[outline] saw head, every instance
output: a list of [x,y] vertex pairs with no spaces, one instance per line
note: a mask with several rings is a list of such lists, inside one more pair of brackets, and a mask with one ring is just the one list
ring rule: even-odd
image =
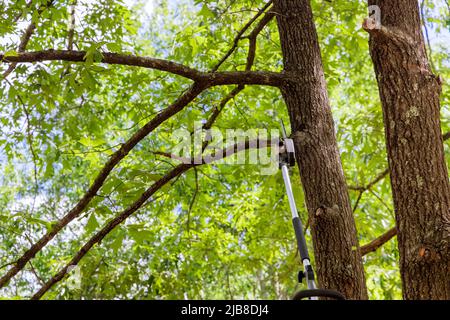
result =
[[279,156],[280,158],[280,167],[284,164],[290,167],[291,167],[295,166],[295,151],[293,139],[288,138],[286,132],[284,124],[282,120],[280,120],[282,135],[282,143],[279,150],[280,150]]

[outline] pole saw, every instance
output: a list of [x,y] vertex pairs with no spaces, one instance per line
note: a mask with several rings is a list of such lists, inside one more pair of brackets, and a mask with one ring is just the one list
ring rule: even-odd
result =
[[303,266],[303,270],[299,272],[298,277],[299,283],[302,283],[305,278],[308,290],[303,290],[298,292],[294,295],[293,300],[300,300],[305,299],[316,300],[320,297],[332,298],[339,300],[345,300],[345,296],[338,291],[325,289],[318,289],[316,286],[314,272],[310,260],[302,223],[299,217],[295,202],[289,175],[289,167],[295,166],[295,150],[293,140],[287,137],[283,122],[281,120],[282,139],[282,143],[280,148],[279,163],[283,178],[292,216],[292,222],[294,229],[300,256]]

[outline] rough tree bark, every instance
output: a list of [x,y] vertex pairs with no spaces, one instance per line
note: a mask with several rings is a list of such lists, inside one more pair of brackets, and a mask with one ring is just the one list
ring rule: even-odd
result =
[[441,79],[433,74],[428,60],[421,28],[418,0],[369,0],[369,5],[378,5],[381,13],[381,25],[377,25],[374,19],[370,18],[365,20],[363,27],[370,35],[370,50],[377,78],[382,105],[393,196],[395,208],[400,258],[400,268],[403,286],[403,298],[408,299],[450,299],[450,189],[440,125],[440,105]]
[[276,0],[273,5],[277,19],[284,61],[284,73],[296,79],[283,87],[282,92],[288,108],[297,155],[297,159],[311,224],[316,269],[320,287],[337,290],[343,293],[349,299],[367,299],[367,290],[359,245],[357,240],[356,229],[335,135],[335,130],[329,103],[318,40],[310,4],[308,0]]

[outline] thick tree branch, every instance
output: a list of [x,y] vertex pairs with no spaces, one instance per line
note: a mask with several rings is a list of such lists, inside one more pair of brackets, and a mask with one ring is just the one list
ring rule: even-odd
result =
[[380,236],[369,243],[365,245],[361,246],[361,255],[363,256],[371,252],[373,252],[383,245],[391,239],[397,234],[397,230],[394,226],[394,228],[390,229],[385,233]]
[[[177,75],[211,86],[239,84],[269,85],[278,87],[285,83],[285,75],[274,72],[255,71],[216,72],[202,72],[179,63],[167,60],[148,57],[144,57],[107,52],[103,52],[102,57],[100,62],[109,64],[141,67],[158,70],[171,73]],[[6,56],[0,53],[0,60],[4,62],[19,63],[26,63],[48,61],[58,61],[81,62],[86,61],[86,51],[54,50],[50,49],[42,51],[19,53],[13,56]]]

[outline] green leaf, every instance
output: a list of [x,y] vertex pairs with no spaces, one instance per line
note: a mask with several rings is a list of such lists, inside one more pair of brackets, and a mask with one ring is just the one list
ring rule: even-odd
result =
[[83,137],[79,139],[79,142],[85,146],[90,147],[96,147],[102,145],[106,143],[104,139],[91,139],[88,137]]
[[99,226],[99,224],[95,216],[96,215],[92,213],[90,216],[86,225],[86,229],[88,232],[92,232],[98,228]]
[[120,52],[122,48],[120,44],[112,42],[111,43],[107,43],[106,45],[109,51],[110,50],[112,52]]
[[121,247],[123,242],[124,237],[125,236],[121,233],[117,235],[117,236],[114,240],[110,246],[114,253],[117,253],[118,251]]
[[18,56],[18,52],[14,50],[9,50],[11,51],[8,51],[4,53],[4,57],[16,57]]
[[211,18],[215,17],[214,13],[210,10],[206,4],[204,4],[199,12],[200,15],[206,18]]
[[149,231],[143,230],[137,230],[133,228],[131,228],[130,230],[129,228],[129,233],[132,239],[138,244],[143,244],[145,240],[150,240],[153,234]]

